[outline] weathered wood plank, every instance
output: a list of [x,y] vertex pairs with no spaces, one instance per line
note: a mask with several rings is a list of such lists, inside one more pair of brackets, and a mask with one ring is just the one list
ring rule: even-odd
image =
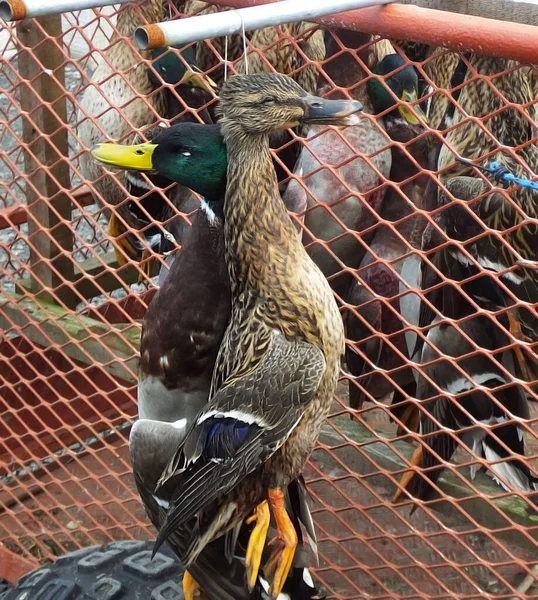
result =
[[72,206],[66,191],[70,188],[70,173],[68,157],[67,113],[65,94],[65,57],[60,46],[53,38],[61,39],[62,33],[61,14],[34,20],[25,20],[17,26],[18,41],[23,49],[19,58],[19,70],[21,77],[19,92],[22,112],[25,170],[27,177],[26,194],[27,198],[30,254],[30,269],[32,276],[32,292],[49,301],[58,298],[68,306],[74,307],[77,302],[76,294],[63,282],[73,279],[74,267],[70,257],[73,245],[73,234],[70,227]]
[[39,567],[41,565],[36,561],[19,555],[12,552],[2,545],[0,545],[0,577],[8,581],[13,584],[17,583],[19,579],[27,573]]
[[[400,473],[409,466],[400,459],[392,447],[409,460],[415,448],[404,440],[395,441],[372,435],[368,429],[345,415],[332,420],[343,436],[328,424],[324,426],[320,441],[330,449],[350,470],[358,473],[374,471],[378,468],[392,474],[395,480],[400,480]],[[538,523],[538,516],[532,514],[526,502],[516,496],[507,496],[500,499],[494,497],[504,493],[486,474],[478,473],[472,483],[483,497],[477,498],[465,481],[470,481],[469,468],[458,469],[461,479],[446,469],[439,481],[439,487],[450,498],[458,499],[458,505],[466,512],[487,529],[506,528],[512,521],[534,529]],[[457,509],[445,500],[440,499],[439,502],[431,503],[430,508],[445,514],[453,514]],[[535,548],[523,534],[515,530],[509,535],[514,542],[521,546]],[[314,452],[313,459],[323,465],[328,453]],[[341,476],[340,471],[333,476]],[[396,486],[392,486],[393,491],[396,492]],[[360,444],[360,452],[356,451]]]
[[[0,230],[12,228],[20,225],[28,221],[28,207],[25,205],[21,205],[13,207],[0,208]],[[74,202],[73,208],[84,207],[95,203],[95,201],[88,187],[89,186],[83,186],[76,192],[70,195]]]
[[140,327],[133,324],[116,328],[103,322],[69,312],[54,303],[38,303],[29,298],[18,295],[9,296],[0,294],[0,327],[8,331],[14,326],[33,342],[46,347],[52,345],[61,346],[62,352],[74,359],[90,365],[99,364],[112,375],[130,382],[136,382],[136,377],[140,339]]
[[[111,252],[101,256],[103,263],[94,256],[86,260],[76,264],[73,285],[80,296],[87,299],[118,289],[122,287],[121,282],[128,286],[137,282],[139,277],[139,271],[134,265],[126,265],[120,268],[114,253]],[[30,279],[22,279],[17,282],[22,294],[32,291],[32,284]],[[152,276],[156,275],[158,272],[159,261],[154,261]]]
[[[98,258],[92,257],[76,265],[75,282],[75,286],[81,295],[87,298],[102,294],[100,288],[107,292],[121,287],[118,279],[128,286],[139,281],[140,272],[134,265],[126,265],[120,269],[114,253],[112,252],[103,256],[104,266]],[[158,274],[160,263],[157,259],[153,261],[151,276],[154,276]]]

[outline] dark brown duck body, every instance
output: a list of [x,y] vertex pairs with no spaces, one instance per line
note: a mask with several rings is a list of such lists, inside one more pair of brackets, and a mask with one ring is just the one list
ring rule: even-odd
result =
[[[194,418],[209,396],[209,385],[219,346],[229,319],[231,304],[229,277],[223,257],[224,249],[224,234],[222,221],[203,208],[194,217],[192,229],[171,267],[170,272],[148,309],[142,334],[139,393],[140,417],[144,418],[144,405],[151,399],[152,418],[166,420],[168,410],[177,411],[172,397],[182,393],[186,417]],[[156,386],[164,386],[171,396],[161,393],[157,405],[152,388]],[[182,277],[191,273],[196,273],[197,277]],[[192,403],[192,411],[188,411],[188,403]],[[167,407],[169,399],[172,405]]]

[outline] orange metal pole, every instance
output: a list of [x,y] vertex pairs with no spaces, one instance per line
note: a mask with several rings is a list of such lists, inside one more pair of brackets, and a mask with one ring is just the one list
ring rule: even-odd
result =
[[[538,27],[529,25],[423,8],[411,5],[390,4],[385,6],[365,8],[325,17],[314,20],[330,28],[342,28],[374,34],[394,39],[402,39],[439,46],[458,51],[472,51],[489,56],[509,58],[526,63],[538,63]],[[207,0],[211,3],[236,8],[242,8],[275,2],[279,0]]]
[[6,548],[0,545],[0,577],[14,584],[24,575],[40,566],[38,562],[21,556],[10,551]]

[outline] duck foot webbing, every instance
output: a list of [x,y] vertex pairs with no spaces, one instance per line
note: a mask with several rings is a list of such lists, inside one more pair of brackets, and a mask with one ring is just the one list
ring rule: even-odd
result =
[[290,571],[298,542],[297,533],[285,507],[283,490],[278,489],[270,489],[268,493],[269,500],[275,521],[277,530],[277,535],[275,539],[271,541],[271,545],[276,546],[264,569],[266,575],[272,582],[270,592],[272,598],[277,598],[281,592]]
[[184,574],[183,581],[183,588],[184,596],[185,600],[204,600],[205,596],[202,591],[199,585],[189,572],[187,569]]
[[[400,486],[397,490],[392,500],[393,503],[397,503],[401,499],[404,490],[408,488],[411,482],[417,474],[415,470],[409,470],[404,473],[400,482]],[[423,448],[421,444],[414,452],[410,460],[410,464],[414,466],[420,466],[422,463]]]
[[400,418],[401,424],[397,428],[397,435],[400,436],[406,435],[410,431],[417,433],[419,429],[420,417],[420,412],[417,406],[410,402],[406,407],[403,412]]
[[121,266],[125,266],[128,262],[128,258],[135,258],[137,253],[135,248],[131,245],[126,236],[121,237],[126,231],[121,222],[116,215],[112,213],[110,217],[108,228],[108,233],[113,242],[113,247],[117,262]]
[[[521,375],[524,381],[533,381],[534,377],[522,349],[516,346],[514,349],[514,354],[521,371]],[[511,313],[508,313],[509,331],[512,336],[517,340],[522,341],[526,341],[521,328],[521,325]]]
[[141,272],[139,274],[138,279],[138,283],[141,283],[142,281],[151,279],[152,269],[153,265],[152,252],[149,250],[143,250],[140,262],[141,263],[140,268]]
[[250,536],[247,548],[245,563],[246,564],[247,582],[250,591],[253,590],[257,580],[268,531],[270,520],[270,513],[269,506],[267,501],[263,501],[256,508],[252,516],[245,520],[247,524],[256,523]]

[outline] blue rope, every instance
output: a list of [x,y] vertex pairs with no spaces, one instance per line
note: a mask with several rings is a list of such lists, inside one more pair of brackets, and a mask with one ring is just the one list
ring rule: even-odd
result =
[[504,184],[515,184],[538,191],[538,183],[530,180],[517,177],[501,164],[497,162],[492,162],[485,166],[477,165],[466,159],[458,158],[457,160],[463,164],[474,167],[493,176],[498,181]]

